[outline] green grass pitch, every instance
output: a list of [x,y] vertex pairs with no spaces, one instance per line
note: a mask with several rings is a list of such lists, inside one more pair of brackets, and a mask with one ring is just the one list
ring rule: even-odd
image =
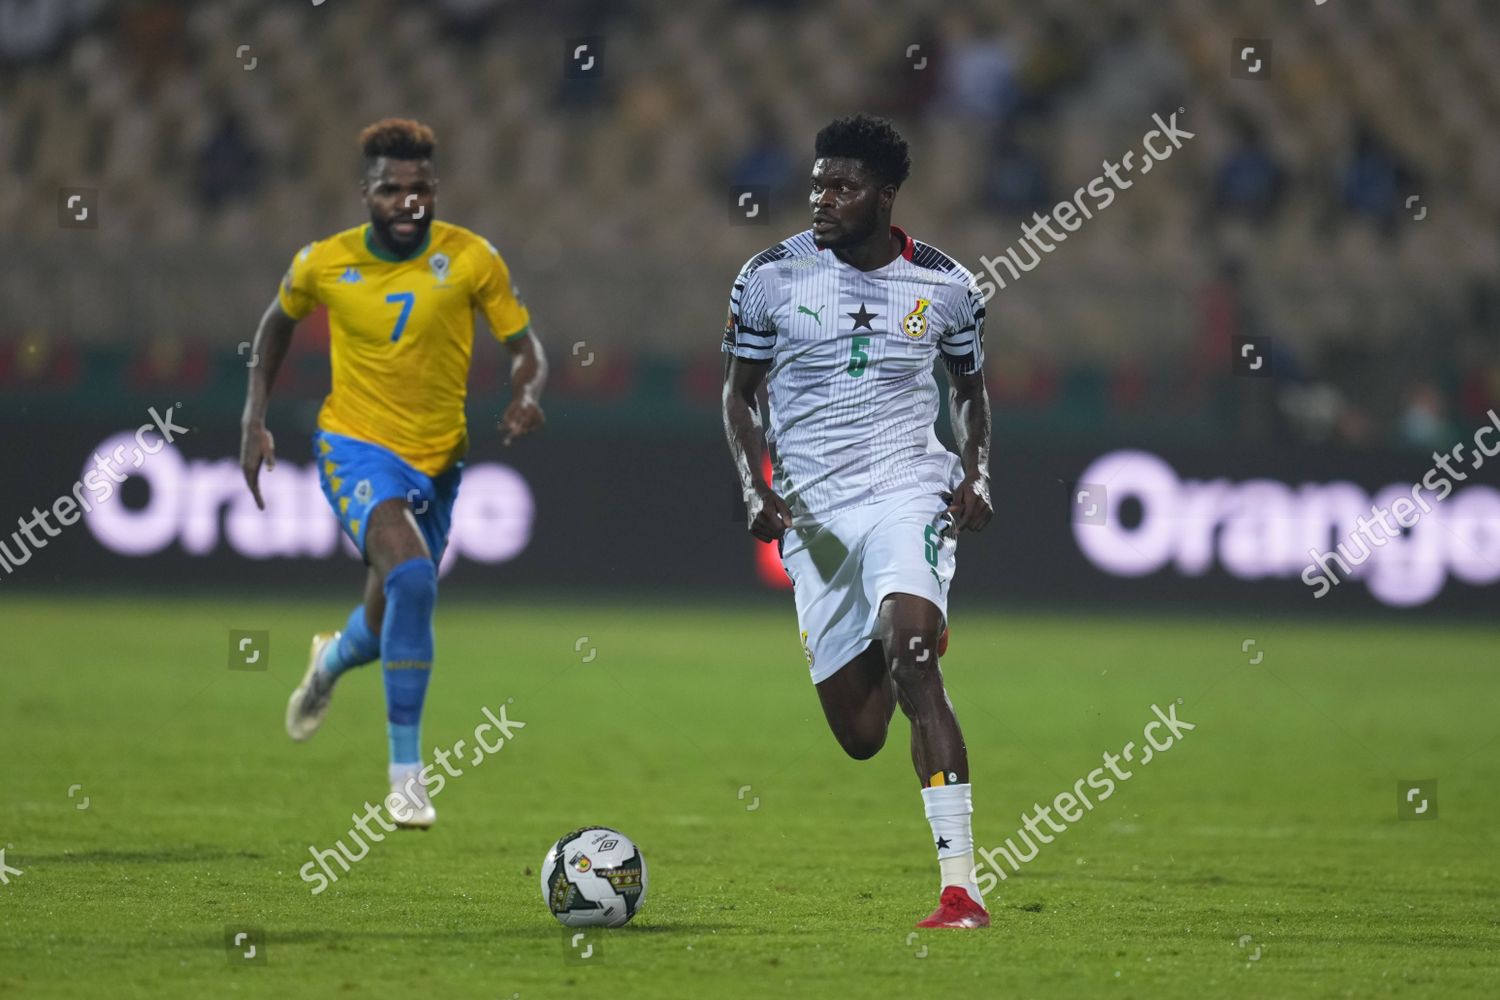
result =
[[[899,713],[885,751],[868,763],[845,759],[827,730],[806,675],[789,599],[783,609],[446,602],[438,610],[438,662],[429,698],[423,745],[446,747],[471,734],[485,706],[526,723],[507,746],[442,789],[434,831],[392,835],[319,896],[298,875],[312,845],[328,848],[385,789],[383,699],[378,668],[345,677],[323,732],[296,746],[282,732],[284,700],[303,669],[308,635],[342,621],[342,603],[50,599],[9,595],[0,606],[0,754],[5,762],[0,807],[0,997],[223,997],[436,996],[506,998],[895,997],[1494,996],[1500,988],[1500,683],[1492,628],[985,613],[958,608],[944,671],[970,746],[980,846],[1015,836],[1023,810],[1052,799],[1140,734],[1156,703],[1196,726],[990,893],[994,926],[985,932],[912,932],[937,901],[937,871]],[[539,896],[538,863],[557,836],[584,823],[617,826],[640,844],[651,870],[647,903],[632,925],[603,935],[597,957],[576,962]],[[270,630],[266,671],[228,670],[230,629]],[[1397,819],[1398,780],[1437,778],[1431,820]],[[234,965],[224,936],[238,926],[262,930],[261,964]]]

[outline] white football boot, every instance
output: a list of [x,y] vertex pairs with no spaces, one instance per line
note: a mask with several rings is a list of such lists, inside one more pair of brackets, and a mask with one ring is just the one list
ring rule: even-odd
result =
[[289,698],[286,714],[286,728],[289,736],[295,741],[307,741],[320,726],[327,712],[331,700],[332,684],[323,689],[318,682],[318,667],[324,651],[329,644],[338,640],[340,633],[336,632],[318,633],[313,637],[307,670],[301,682]]
[[427,830],[435,824],[436,812],[431,802],[426,788],[418,778],[418,769],[414,768],[409,775],[392,783],[390,794],[384,800],[385,808],[392,821],[398,828]]

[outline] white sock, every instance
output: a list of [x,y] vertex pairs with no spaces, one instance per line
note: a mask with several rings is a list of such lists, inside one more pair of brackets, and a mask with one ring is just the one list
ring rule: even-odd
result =
[[971,828],[971,784],[966,783],[922,788],[924,810],[931,827],[939,861],[942,887],[957,885],[963,887],[977,904],[983,906],[983,898],[974,879],[974,852]]

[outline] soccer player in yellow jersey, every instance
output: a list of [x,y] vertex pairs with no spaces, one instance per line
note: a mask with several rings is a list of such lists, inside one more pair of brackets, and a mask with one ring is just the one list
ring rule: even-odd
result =
[[388,714],[391,792],[385,803],[397,826],[427,828],[435,821],[420,751],[420,718],[433,659],[433,622],[438,564],[445,549],[467,445],[465,405],[476,307],[512,355],[512,400],[499,423],[505,444],[542,426],[539,401],[547,370],[543,351],[499,253],[486,240],[463,228],[434,220],[437,181],[431,159],[436,140],[431,129],[417,122],[390,118],[369,126],[359,135],[365,167],[361,188],[371,221],[308,245],[298,252],[257,329],[242,428],[241,463],[249,488],[263,510],[258,471],[274,466],[273,438],[266,425],[269,394],[297,323],[321,303],[327,306],[331,336],[332,388],[319,413],[314,449],[324,494],[368,566],[363,603],[353,609],[342,631],[315,635],[306,675],[289,700],[285,725],[291,738],[309,739],[326,714],[335,681],[345,670],[382,659]]

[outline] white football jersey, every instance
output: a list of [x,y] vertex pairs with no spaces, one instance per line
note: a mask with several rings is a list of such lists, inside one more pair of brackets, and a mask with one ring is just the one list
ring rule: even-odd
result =
[[766,434],[773,465],[773,486],[800,519],[867,502],[884,493],[915,488],[950,491],[962,480],[961,459],[942,446],[933,429],[941,400],[933,365],[940,353],[951,373],[970,374],[982,371],[985,306],[971,273],[934,247],[918,242],[893,226],[905,249],[892,263],[867,273],[844,263],[831,251],[819,251],[809,230],[790,237],[748,260],[733,285],[722,350],[744,360],[772,363],[766,380],[770,413]]

